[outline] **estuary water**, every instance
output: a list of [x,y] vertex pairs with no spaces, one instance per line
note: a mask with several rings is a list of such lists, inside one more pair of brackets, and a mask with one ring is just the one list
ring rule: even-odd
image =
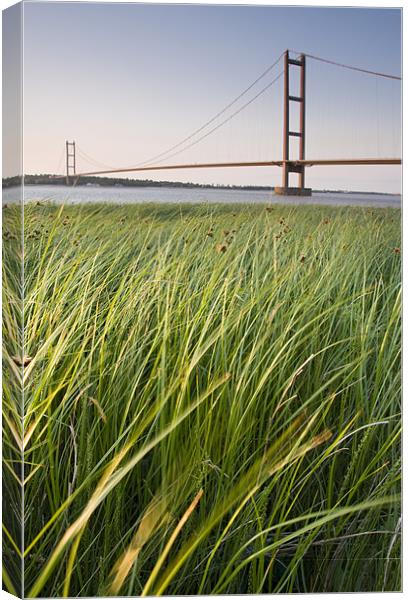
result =
[[[51,201],[59,204],[98,203],[128,204],[137,203],[241,203],[249,204],[260,203],[270,204],[355,206],[384,208],[388,207],[401,208],[401,195],[366,193],[315,193],[310,197],[277,196],[271,191],[253,191],[207,188],[139,187],[105,187],[81,185],[72,187],[45,185],[47,186],[33,185],[24,187],[24,201]],[[3,192],[3,203],[18,201],[20,193],[19,188],[5,188]]]

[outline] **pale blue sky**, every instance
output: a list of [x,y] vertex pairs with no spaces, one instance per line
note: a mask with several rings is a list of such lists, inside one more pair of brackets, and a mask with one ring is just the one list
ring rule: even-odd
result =
[[[80,149],[106,165],[125,166],[142,161],[176,143],[210,118],[249,84],[288,47],[365,68],[401,75],[401,23],[399,9],[313,8],[121,4],[26,2],[24,8],[25,169],[27,173],[55,172],[59,165],[65,139],[75,139]],[[395,156],[400,154],[400,83],[348,72],[309,60],[307,67],[307,155],[312,158],[359,156]],[[281,80],[227,125],[202,143],[169,161],[264,160],[281,158],[282,128],[282,84]],[[347,188],[398,192],[401,188],[399,167],[353,167],[341,168],[315,167],[307,172],[307,183],[314,187]],[[280,183],[280,169],[260,169],[160,172],[148,177],[189,181],[273,185]],[[241,101],[246,101],[273,78],[268,76]],[[90,169],[90,165],[78,158],[78,168]]]

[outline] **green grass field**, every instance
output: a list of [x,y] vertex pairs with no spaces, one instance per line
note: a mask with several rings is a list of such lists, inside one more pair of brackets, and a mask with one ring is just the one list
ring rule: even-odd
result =
[[[25,583],[27,596],[159,595],[232,593],[389,591],[400,589],[400,211],[392,209],[206,205],[60,206],[32,204],[25,211],[24,379],[25,383]],[[4,253],[5,373],[18,371],[18,313],[12,300],[19,285],[7,234]],[[8,424],[16,418],[15,395],[6,384],[4,410]],[[9,464],[5,477],[12,477],[13,465]]]

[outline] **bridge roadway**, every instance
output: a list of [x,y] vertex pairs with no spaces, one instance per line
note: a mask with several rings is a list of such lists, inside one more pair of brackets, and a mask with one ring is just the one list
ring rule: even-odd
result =
[[[83,176],[89,176],[118,173],[169,170],[195,169],[208,168],[219,168],[276,166],[281,167],[288,164],[294,167],[299,166],[311,167],[314,166],[334,166],[338,165],[342,166],[353,165],[401,165],[402,162],[400,158],[354,158],[350,159],[316,159],[288,160],[241,162],[200,163],[173,164],[169,165],[138,166],[85,172],[72,174],[69,176],[76,178]],[[51,176],[55,179],[65,178],[66,175]]]

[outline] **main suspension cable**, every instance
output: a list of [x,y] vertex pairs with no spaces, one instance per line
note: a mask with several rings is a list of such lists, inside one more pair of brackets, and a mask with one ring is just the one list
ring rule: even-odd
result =
[[282,53],[275,62],[271,65],[241,93],[215,115],[201,126],[186,137],[166,150],[138,164],[137,166],[150,163],[171,152],[191,139],[196,135],[202,131],[216,120],[237,102],[246,94],[277,65],[282,58],[284,53]]
[[[372,71],[367,69],[362,68],[337,62],[332,60],[317,56],[306,53],[302,53],[307,57],[314,60],[337,66],[343,68],[376,76],[396,80],[402,80],[402,77],[390,74],[386,74],[381,72]],[[294,49],[289,51],[291,52],[298,53]]]
[[[263,79],[266,75],[272,71],[282,58],[284,53],[283,53],[244,90],[215,115],[201,126],[195,130],[189,135],[167,149],[153,156],[146,160],[140,162],[133,166],[133,168],[151,163],[163,157],[166,160],[172,156],[178,154],[178,152],[169,156],[165,156],[175,150],[189,141],[198,134],[215,121],[235,104]],[[82,150],[79,151],[84,155],[84,157],[93,162],[98,164],[104,168],[109,166],[110,170],[116,168],[99,162],[94,160]],[[259,96],[257,96],[230,117],[232,118],[237,114]],[[261,91],[259,95],[268,89],[269,85]],[[217,127],[210,131],[208,135],[219,128]],[[205,136],[200,138],[197,142],[207,137],[207,133]],[[179,151],[181,152],[190,147],[190,145]],[[231,119],[226,119],[220,126]]]
[[[204,139],[206,138],[232,119],[241,112],[248,106],[251,104],[265,92],[270,88],[280,79],[283,74],[282,70],[272,81],[253,97],[223,121],[199,138],[176,152],[156,162],[160,164],[194,146]],[[141,166],[140,164],[135,166]]]
[[76,150],[79,156],[84,160],[90,164],[103,168],[114,169],[115,167],[111,165],[107,165],[106,163],[103,163],[95,159],[94,159],[80,148],[77,143],[76,148]]

